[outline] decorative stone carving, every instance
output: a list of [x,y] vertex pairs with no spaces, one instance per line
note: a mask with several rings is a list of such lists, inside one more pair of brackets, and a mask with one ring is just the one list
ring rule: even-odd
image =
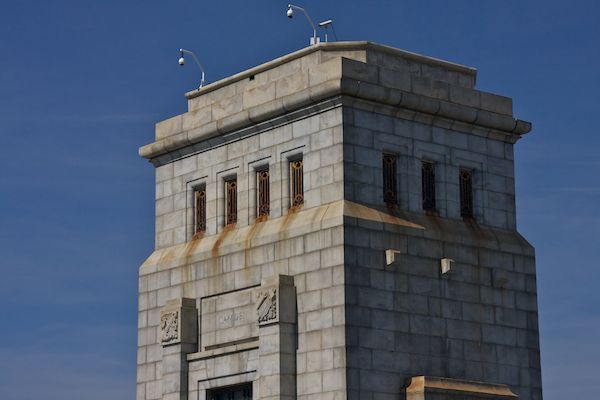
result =
[[258,324],[262,325],[278,321],[278,316],[279,312],[278,307],[278,291],[276,287],[267,288],[259,292],[257,298],[257,310]]
[[174,342],[179,341],[179,311],[174,311],[161,314],[161,342],[164,346],[164,344],[169,344]]

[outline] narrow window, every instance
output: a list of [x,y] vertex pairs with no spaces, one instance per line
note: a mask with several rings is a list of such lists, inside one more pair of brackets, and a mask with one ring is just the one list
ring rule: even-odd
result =
[[225,225],[231,225],[237,223],[237,180],[234,178],[225,181]]
[[396,155],[384,153],[382,157],[383,175],[383,194],[384,202],[390,204],[397,204],[397,172],[396,168],[397,163],[397,159]]
[[290,208],[296,207],[302,205],[304,201],[303,182],[303,159],[298,160],[290,161]]
[[423,210],[429,211],[433,211],[436,209],[435,192],[435,163],[427,161],[422,161],[422,202]]
[[265,216],[269,215],[270,209],[270,183],[269,178],[270,178],[268,169],[265,169],[257,171],[257,217]]
[[194,190],[194,234],[198,234],[206,232],[206,190],[205,186],[203,186]]
[[467,169],[460,169],[459,173],[460,195],[460,209],[462,217],[473,217],[473,202],[472,179],[472,171]]

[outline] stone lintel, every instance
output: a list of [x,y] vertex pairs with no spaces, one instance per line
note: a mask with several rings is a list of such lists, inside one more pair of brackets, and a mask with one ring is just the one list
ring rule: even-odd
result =
[[187,355],[187,360],[188,362],[220,357],[225,355],[237,353],[245,351],[255,350],[259,348],[259,343],[258,339],[252,339],[254,340],[242,343],[214,349],[202,351],[203,352],[192,353]]
[[428,400],[428,394],[435,395],[447,395],[448,400],[455,399],[494,399],[518,399],[517,395],[513,393],[507,385],[491,383],[426,376],[411,377],[408,387],[406,388],[407,400]]

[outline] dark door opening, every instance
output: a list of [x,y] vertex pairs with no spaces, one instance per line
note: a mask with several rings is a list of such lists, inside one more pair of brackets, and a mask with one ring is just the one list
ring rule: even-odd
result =
[[252,382],[243,384],[215,389],[207,390],[206,400],[252,400]]

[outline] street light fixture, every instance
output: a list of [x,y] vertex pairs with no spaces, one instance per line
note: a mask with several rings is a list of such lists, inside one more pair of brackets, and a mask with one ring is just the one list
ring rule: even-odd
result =
[[317,28],[313,21],[305,9],[299,6],[292,4],[288,4],[287,15],[288,18],[293,18],[294,14],[294,10],[296,10],[300,11],[304,14],[307,19],[313,30],[313,35],[311,39],[310,40],[310,45],[314,45],[319,44],[320,40],[317,36]]
[[328,42],[328,28],[331,28],[334,38],[334,40],[338,41],[337,37],[333,24],[333,20],[329,19],[327,20],[319,23],[318,25],[325,30],[325,42]]
[[194,60],[198,66],[201,72],[201,79],[199,87],[199,89],[203,87],[205,80],[205,71],[202,65],[199,61],[195,54],[192,51],[184,49],[180,49],[180,57],[178,61],[178,62],[180,66],[184,66],[185,62],[184,53],[187,54],[191,55]]

